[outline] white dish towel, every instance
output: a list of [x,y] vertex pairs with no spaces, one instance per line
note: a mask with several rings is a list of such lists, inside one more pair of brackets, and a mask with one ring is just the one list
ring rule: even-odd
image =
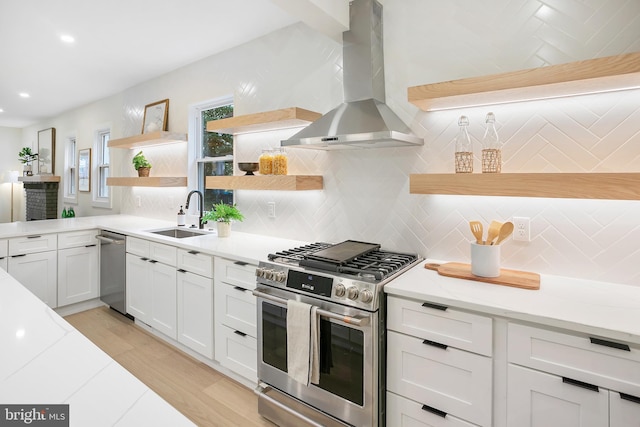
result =
[[287,307],[287,369],[289,377],[302,384],[308,385],[310,381],[317,384],[319,380],[319,318],[316,312],[317,308],[305,303],[300,302],[293,300],[288,300]]

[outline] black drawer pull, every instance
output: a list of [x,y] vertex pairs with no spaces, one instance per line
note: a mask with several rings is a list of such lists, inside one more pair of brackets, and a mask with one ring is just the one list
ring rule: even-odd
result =
[[443,311],[446,311],[448,307],[446,306],[436,304],[427,302],[425,302],[421,305],[424,307],[435,309]]
[[246,289],[238,286],[234,286],[234,289],[239,291],[244,292],[249,291]]
[[426,405],[423,404],[421,409],[427,412],[433,413],[434,414],[443,418],[446,418],[447,414],[446,412],[439,410],[430,406]]
[[247,334],[237,330],[234,330],[234,333],[242,337],[245,337]]
[[141,256],[141,260],[144,261],[148,261],[149,259],[150,258],[142,257]]
[[439,348],[444,350],[448,348],[448,346],[444,344],[429,340],[425,340],[427,339],[423,340],[423,344],[424,344]]
[[597,338],[591,337],[590,338],[590,342],[593,344],[614,348],[626,351],[630,351],[630,347],[626,344],[615,342]]
[[234,261],[234,263],[235,265],[244,266],[248,265],[248,262],[236,261]]
[[592,391],[599,392],[599,387],[595,385],[584,382],[577,380],[565,377],[562,378],[563,382],[563,383],[587,389]]
[[148,261],[153,264],[157,263],[159,261],[151,259]]
[[638,397],[624,393],[619,393],[621,399],[625,400],[638,404],[640,404],[640,397]]
[[13,255],[12,258],[23,257],[27,255],[25,254],[21,254],[17,255]]
[[196,255],[200,253],[199,251],[191,250],[187,252],[190,254],[195,255]]
[[188,272],[187,271],[183,269],[178,269],[177,272],[184,273]]
[[95,244],[91,244],[89,245],[85,245],[85,247],[89,248],[90,247],[94,247],[98,245]]
[[43,237],[40,235],[35,235],[33,236],[27,236],[27,239],[35,239]]

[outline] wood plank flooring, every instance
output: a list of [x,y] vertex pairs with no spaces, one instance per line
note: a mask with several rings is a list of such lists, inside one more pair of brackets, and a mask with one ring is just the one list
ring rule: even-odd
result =
[[245,426],[250,427],[274,427],[274,425],[260,416],[257,411],[257,398],[253,391],[243,386],[136,326],[131,320],[106,307],[101,307],[65,317],[65,319],[89,339],[198,426],[229,427]]

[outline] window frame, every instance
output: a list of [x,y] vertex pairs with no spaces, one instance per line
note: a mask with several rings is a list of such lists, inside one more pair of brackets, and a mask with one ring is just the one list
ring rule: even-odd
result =
[[[111,128],[110,124],[97,128],[94,134],[94,139],[93,152],[95,153],[92,157],[92,171],[94,179],[92,179],[92,206],[98,208],[112,209],[112,192],[106,184],[110,169],[110,150],[108,147],[108,141],[110,140]],[[103,195],[102,189],[106,189],[107,196]],[[107,138],[105,142],[105,135]]]
[[68,135],[65,141],[65,159],[63,181],[63,203],[78,204],[77,166],[77,139],[75,133]]

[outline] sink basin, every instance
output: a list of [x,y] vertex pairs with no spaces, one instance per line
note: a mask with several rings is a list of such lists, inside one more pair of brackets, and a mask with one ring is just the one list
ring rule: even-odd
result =
[[211,234],[210,232],[203,230],[198,229],[172,228],[167,229],[153,230],[146,230],[151,233],[174,238],[178,239],[191,237],[204,235]]

